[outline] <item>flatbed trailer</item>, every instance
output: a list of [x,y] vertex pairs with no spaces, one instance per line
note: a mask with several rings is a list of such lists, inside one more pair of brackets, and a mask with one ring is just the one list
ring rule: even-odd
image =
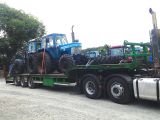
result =
[[135,70],[136,66],[135,66],[131,63],[125,64],[127,63],[123,64],[113,64],[91,65],[80,65],[76,66],[71,69],[65,74],[56,73],[50,74],[18,74],[13,76],[12,79],[6,79],[6,83],[13,82],[16,86],[20,86],[25,87],[34,88],[39,84],[52,87],[55,85],[68,85],[73,84],[83,93],[89,98],[93,99],[97,99],[101,97],[102,96],[108,95],[111,100],[117,103],[123,104],[131,102],[134,98],[142,99],[146,99],[150,100],[159,101],[159,89],[160,91],[159,84],[159,78],[149,78],[147,75],[147,79],[140,76],[139,75]]
[[6,83],[13,83],[17,86],[27,87],[28,86],[30,88],[35,88],[37,84],[41,84],[45,86],[49,86],[53,87],[52,86],[60,84],[63,85],[71,83],[71,82],[68,81],[68,77],[64,74],[58,73],[54,74],[17,74],[12,77],[6,79]]

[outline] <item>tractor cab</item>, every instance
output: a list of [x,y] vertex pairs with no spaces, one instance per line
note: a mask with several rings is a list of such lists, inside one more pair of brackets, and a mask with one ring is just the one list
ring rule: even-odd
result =
[[54,34],[47,35],[43,37],[40,39],[41,43],[41,49],[37,50],[40,51],[45,49],[45,51],[49,53],[51,57],[55,59],[59,59],[61,55],[66,54],[72,55],[76,54],[80,54],[81,47],[81,43],[76,42],[70,43],[68,43],[67,39],[65,34],[61,34],[53,33]]
[[125,40],[123,46],[114,46],[110,48],[109,48],[108,52],[108,56],[112,57],[113,59],[117,59],[117,61],[121,61],[123,63],[129,63],[133,62],[137,64],[145,64],[143,63],[147,64],[147,65],[152,63],[153,62],[151,52],[151,47],[150,43],[132,43]]
[[144,65],[149,65],[149,67],[152,63],[153,62],[152,57],[151,44],[149,43],[141,43],[143,42],[139,43],[133,43],[126,41],[124,41],[124,45],[126,49],[127,48],[129,49],[124,51],[125,58],[133,59],[132,60],[132,62],[136,64],[139,64],[140,66],[146,64]]
[[109,49],[108,53],[109,51],[108,55],[111,56],[123,56],[124,54],[124,46],[113,46]]
[[55,58],[59,57],[63,54],[67,54],[72,55],[80,54],[81,48],[81,43],[78,42],[68,43],[67,39],[65,34],[61,34],[53,33],[54,34],[50,34],[42,37],[43,38],[38,39],[34,39],[29,41],[28,46],[28,53],[33,53],[39,51],[41,51],[45,49],[48,53],[52,53],[50,55],[54,57]]
[[28,44],[28,51],[27,49],[28,53],[34,53],[38,51],[38,49],[41,49],[41,44],[39,40],[37,39],[33,39],[29,41]]
[[68,42],[65,34],[60,34],[52,33],[54,34],[47,35],[41,38],[41,48],[43,49],[52,48],[56,47],[54,48],[61,46],[59,45],[63,45],[68,44]]

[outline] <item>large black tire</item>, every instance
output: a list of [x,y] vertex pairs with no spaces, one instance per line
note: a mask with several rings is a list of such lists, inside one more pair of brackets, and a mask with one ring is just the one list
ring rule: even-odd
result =
[[122,59],[123,61],[124,57],[122,56],[110,56],[110,58],[107,62],[110,64],[119,64]]
[[19,76],[15,76],[14,78],[13,76],[13,82],[15,86],[20,86],[20,82],[21,78]]
[[36,83],[35,85],[33,77],[29,77],[28,80],[28,87],[32,89],[36,87]]
[[115,102],[121,104],[126,104],[130,102],[132,100],[133,96],[133,87],[131,82],[127,82],[128,80],[131,81],[131,78],[127,76],[123,75],[119,76],[112,77],[111,80],[110,78],[108,83],[107,86],[107,92],[109,96],[110,99]]
[[78,65],[86,65],[89,60],[87,57],[87,56],[79,54],[77,55],[73,55],[73,59],[75,60],[75,64]]
[[27,77],[21,77],[20,83],[21,85],[21,87],[27,87],[28,84]]
[[88,98],[95,99],[97,99],[101,97],[102,93],[102,87],[99,79],[94,75],[89,74],[89,75],[86,76],[83,82],[83,90],[85,94]]
[[56,66],[52,64],[54,63],[53,62],[49,54],[47,53],[45,53],[45,55],[44,59],[45,57],[44,62],[45,60],[43,68],[42,67],[43,53],[44,52],[41,52],[37,54],[36,62],[33,64],[35,64],[37,73],[41,74],[42,73],[46,73],[47,74],[51,73],[55,70]]
[[13,66],[11,72],[13,74],[20,74],[24,73],[24,68],[25,64],[24,66],[24,61],[20,59],[15,59],[13,63]]
[[75,65],[75,63],[72,56],[68,55],[69,54],[65,54],[61,56],[59,62],[59,70],[64,73],[68,71],[70,69]]
[[28,59],[28,72],[32,74],[33,73],[38,73],[36,65],[37,60],[36,62],[36,55],[32,54],[29,54]]
[[101,64],[118,64],[125,58],[122,56],[100,56],[102,57],[99,56],[93,59],[95,60],[91,63],[94,65]]

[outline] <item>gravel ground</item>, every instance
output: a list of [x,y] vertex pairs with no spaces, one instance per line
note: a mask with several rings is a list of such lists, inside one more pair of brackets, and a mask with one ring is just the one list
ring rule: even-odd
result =
[[88,99],[85,95],[76,93],[72,87],[63,87],[47,88],[43,87],[35,89],[17,87],[11,84],[5,84],[4,80],[0,78],[0,120],[143,120],[160,120],[160,104],[154,102],[142,101],[136,101],[128,105],[122,105],[114,103],[107,99],[100,99],[98,100]]

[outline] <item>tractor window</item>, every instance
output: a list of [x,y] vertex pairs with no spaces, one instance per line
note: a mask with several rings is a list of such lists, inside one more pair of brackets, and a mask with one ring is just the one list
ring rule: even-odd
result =
[[67,44],[68,43],[66,37],[67,36],[56,36],[56,44],[57,46]]
[[62,40],[58,39],[57,38],[56,43],[57,46],[61,45],[61,41]]
[[39,42],[37,42],[37,49],[41,49],[41,43]]
[[29,44],[29,48],[28,52],[31,53],[32,52],[36,52],[36,43],[34,42],[30,42]]
[[112,48],[110,51],[111,56],[123,56],[123,48]]
[[132,51],[130,46],[126,47],[124,49],[125,54],[131,54]]
[[62,36],[64,37],[61,37],[61,41],[63,45],[66,44],[67,44],[67,40],[66,36]]
[[51,36],[48,38],[46,38],[47,44],[47,48],[52,47],[53,47],[53,37]]
[[138,54],[142,54],[143,52],[143,47],[141,46],[135,46],[135,53]]
[[41,47],[44,48],[46,47],[46,38],[42,38],[41,43]]

